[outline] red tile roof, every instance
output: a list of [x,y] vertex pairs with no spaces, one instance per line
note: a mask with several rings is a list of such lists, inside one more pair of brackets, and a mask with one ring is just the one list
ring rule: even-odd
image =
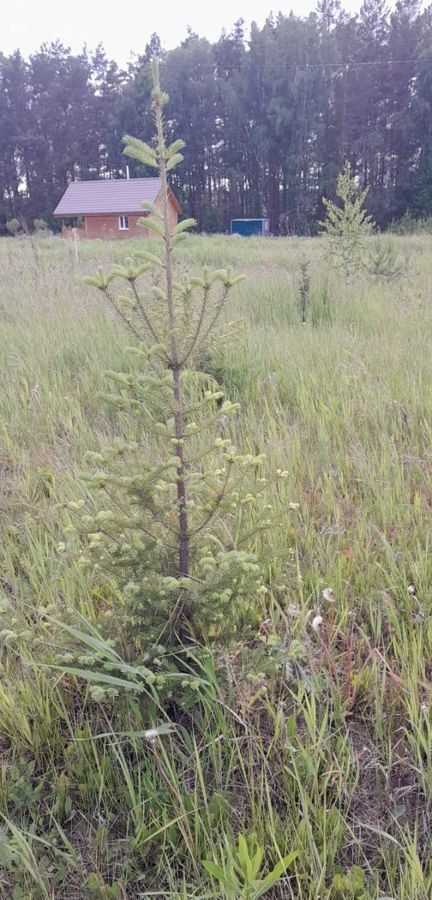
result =
[[73,182],[69,185],[54,212],[54,216],[75,216],[97,214],[119,214],[142,213],[143,209],[142,205],[143,201],[155,202],[160,189],[161,183],[159,178],[138,178],[128,179],[124,178]]

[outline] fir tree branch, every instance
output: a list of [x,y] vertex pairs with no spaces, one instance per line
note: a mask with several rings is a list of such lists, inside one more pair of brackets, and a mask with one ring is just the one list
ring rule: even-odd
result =
[[140,342],[142,342],[143,338],[139,331],[135,327],[131,321],[116,304],[115,299],[110,293],[108,287],[103,287],[101,289],[106,298],[115,311],[126,325],[129,329]]
[[203,295],[203,299],[195,332],[189,347],[182,359],[180,364],[183,369],[192,354],[196,346],[204,319],[208,300],[212,286],[208,285],[204,290]]
[[[152,324],[143,307],[139,293],[136,287],[136,278],[129,281],[130,282],[134,296],[137,306],[148,329],[156,344],[160,345],[160,337],[155,330]],[[161,348],[166,358],[167,358],[166,352]]]
[[232,463],[228,463],[225,477],[221,488],[216,497],[215,504],[204,521],[198,526],[191,531],[191,537],[194,538],[200,533],[209,525],[220,506],[226,494],[227,489],[232,467]]

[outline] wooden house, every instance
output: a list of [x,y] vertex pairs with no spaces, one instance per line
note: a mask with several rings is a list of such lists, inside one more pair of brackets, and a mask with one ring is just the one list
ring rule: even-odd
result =
[[[150,201],[161,209],[162,202],[160,178],[126,178],[122,179],[104,179],[89,181],[75,181],[69,185],[54,212],[54,216],[61,220],[63,234],[67,235],[71,229],[76,229],[86,238],[124,239],[125,238],[149,236],[150,232],[138,224],[138,220],[149,214],[142,206],[144,201]],[[170,222],[172,227],[177,224],[180,207],[171,189],[169,189],[169,200]]]

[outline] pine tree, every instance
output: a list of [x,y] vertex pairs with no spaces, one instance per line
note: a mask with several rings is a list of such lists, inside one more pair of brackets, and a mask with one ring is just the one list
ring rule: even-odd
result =
[[351,276],[364,267],[368,236],[372,233],[374,225],[372,218],[364,208],[364,203],[367,193],[367,189],[359,193],[357,187],[355,179],[352,175],[350,163],[346,162],[343,170],[338,177],[336,194],[342,205],[338,205],[328,198],[322,198],[327,212],[326,220],[319,222],[327,238],[327,254],[332,263],[347,277]]
[[[168,134],[181,133],[187,141],[184,165],[173,173],[173,186],[186,212],[197,219],[200,228],[226,230],[231,217],[269,215],[275,232],[283,214],[291,232],[314,233],[323,213],[317,202],[321,196],[333,196],[337,175],[345,159],[349,157],[361,189],[369,186],[368,207],[381,229],[407,212],[419,217],[430,214],[431,182],[428,63],[432,41],[432,15],[415,0],[397,0],[390,12],[384,0],[364,0],[357,16],[344,12],[338,0],[321,0],[316,15],[301,18],[293,15],[272,17],[260,28],[254,24],[247,41],[241,21],[214,45],[190,32],[178,48],[162,52],[155,34],[141,55],[122,72],[99,46],[92,55],[84,50],[76,55],[58,43],[45,45],[26,62],[17,51],[8,57],[0,53],[0,229],[4,232],[6,219],[18,216],[29,222],[40,215],[48,221],[69,180],[91,178],[106,174],[116,177],[123,171],[119,137],[126,132],[150,140],[151,116],[146,114],[151,90],[150,55],[160,55],[174,110],[168,124]],[[148,175],[148,170],[137,161],[131,164],[131,175]]]
[[[166,636],[188,624],[196,633],[219,634],[225,630],[232,634],[241,618],[256,609],[256,591],[261,588],[257,560],[244,547],[249,535],[267,523],[259,521],[258,506],[266,481],[259,475],[262,456],[238,455],[229,437],[229,419],[239,406],[223,399],[219,386],[198,370],[199,357],[208,352],[232,291],[242,278],[227,268],[212,272],[205,268],[199,276],[177,278],[174,262],[175,250],[195,221],[186,219],[174,227],[170,226],[168,173],[181,162],[182,140],[166,146],[163,112],[169,97],[160,89],[158,64],[154,61],[152,105],[156,128],[156,146],[127,135],[125,154],[158,171],[161,181],[162,209],[151,203],[145,204],[149,214],[141,222],[162,244],[161,254],[142,249],[138,260],[130,259],[107,274],[100,270],[97,277],[86,280],[103,294],[133,336],[135,367],[129,372],[108,374],[118,391],[104,398],[135,422],[134,440],[121,440],[90,457],[98,469],[88,476],[89,489],[96,492],[103,507],[96,514],[82,516],[82,528],[89,537],[89,552],[83,558],[120,588],[121,602],[126,609],[133,632],[145,640],[153,640],[162,630]],[[150,269],[160,273],[157,284],[145,278]],[[152,447],[148,450],[148,434],[152,435]]]

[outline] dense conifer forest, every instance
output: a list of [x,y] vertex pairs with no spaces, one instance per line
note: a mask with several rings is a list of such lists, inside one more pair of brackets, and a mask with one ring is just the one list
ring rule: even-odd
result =
[[[147,138],[152,134],[149,60],[155,52],[162,58],[161,75],[171,98],[170,138],[182,135],[186,142],[186,160],[173,181],[185,215],[194,216],[204,231],[226,230],[230,217],[269,215],[272,233],[314,234],[323,212],[322,196],[334,196],[337,175],[348,160],[361,188],[368,187],[368,208],[381,228],[407,214],[415,218],[429,216],[432,211],[432,7],[423,10],[418,0],[399,0],[391,11],[382,0],[365,0],[358,14],[347,14],[336,0],[321,0],[316,11],[306,17],[271,15],[261,29],[254,23],[248,33],[240,20],[214,44],[190,31],[178,48],[165,52],[155,34],[125,69],[107,57],[102,47],[75,55],[60,43],[44,45],[27,60],[17,51],[10,56],[0,55],[0,224],[13,217],[23,217],[30,226],[36,216],[50,221],[53,209],[70,180],[121,176],[126,173],[121,138],[125,132]],[[131,165],[131,176],[147,174],[138,164]]]

